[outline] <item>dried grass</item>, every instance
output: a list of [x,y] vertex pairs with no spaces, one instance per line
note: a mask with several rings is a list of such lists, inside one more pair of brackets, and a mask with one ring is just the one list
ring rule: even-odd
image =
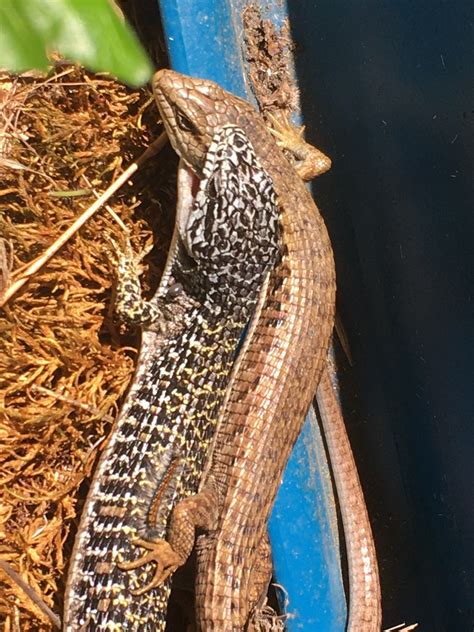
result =
[[[58,613],[61,609],[64,575],[80,499],[85,495],[81,484],[88,476],[132,375],[137,338],[114,324],[110,310],[114,266],[110,263],[108,234],[117,236],[122,231],[107,212],[102,209],[0,312],[0,556]],[[63,66],[47,80],[26,76],[15,79],[7,76],[0,79],[0,165],[2,181],[0,192],[0,269],[4,287],[23,266],[42,253],[94,199],[91,186],[101,191],[158,135],[157,114],[149,92],[133,92],[106,77],[93,76],[76,67]],[[128,227],[136,251],[144,250],[156,238],[159,243],[149,261],[163,263],[172,223],[160,209],[170,204],[175,185],[154,160],[114,197],[113,208]],[[3,630],[40,631],[53,629],[50,623],[18,586],[0,571],[0,621],[4,622]],[[148,288],[155,283],[160,266],[148,270]]]

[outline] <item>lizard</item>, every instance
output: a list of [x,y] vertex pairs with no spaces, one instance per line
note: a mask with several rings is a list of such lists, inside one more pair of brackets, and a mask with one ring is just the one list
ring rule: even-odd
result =
[[63,627],[64,631],[164,631],[170,582],[158,583],[153,578],[153,551],[147,551],[147,542],[165,537],[172,504],[195,492],[241,335],[257,305],[261,286],[280,257],[280,219],[271,179],[262,167],[244,133],[235,125],[216,126],[199,169],[192,174],[182,161],[178,173],[178,208],[173,240],[160,287],[149,303],[141,300],[137,260],[127,243],[119,259],[116,309],[122,318],[143,327],[143,340],[134,380],[97,466],[79,525],[67,579]]
[[[281,213],[283,256],[264,287],[258,309],[234,368],[198,494],[181,501],[173,510],[167,540],[156,559],[162,581],[185,561],[193,547],[196,527],[205,531],[197,540],[196,611],[198,630],[219,632],[239,632],[245,628],[266,589],[271,573],[266,524],[285,465],[316,390],[344,524],[350,588],[347,632],[379,632],[381,625],[381,600],[376,556],[368,515],[327,358],[335,312],[335,269],[331,245],[324,222],[303,181],[330,168],[330,159],[302,141],[301,134],[282,124],[271,132],[254,107],[210,81],[187,77],[165,68],[156,73],[153,83],[154,93],[171,145],[191,169],[199,170],[215,128],[228,123],[240,126],[256,150],[259,160],[272,179]],[[288,160],[280,146],[290,149],[300,164]]]

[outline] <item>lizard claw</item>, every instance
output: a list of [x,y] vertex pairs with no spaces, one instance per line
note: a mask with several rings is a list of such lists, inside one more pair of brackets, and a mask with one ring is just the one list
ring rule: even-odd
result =
[[153,542],[142,539],[135,539],[133,543],[144,548],[147,552],[137,559],[130,562],[125,562],[117,564],[120,569],[127,571],[136,569],[151,562],[155,562],[157,566],[155,572],[154,576],[151,581],[141,588],[129,591],[135,596],[139,596],[162,584],[183,562],[181,558],[166,540],[160,540]]
[[267,113],[267,117],[273,126],[268,128],[271,134],[276,138],[278,143],[283,149],[287,149],[291,151],[294,146],[299,146],[299,144],[303,142],[303,135],[305,130],[305,126],[297,127],[291,124],[287,115],[282,115],[278,117],[271,113]]

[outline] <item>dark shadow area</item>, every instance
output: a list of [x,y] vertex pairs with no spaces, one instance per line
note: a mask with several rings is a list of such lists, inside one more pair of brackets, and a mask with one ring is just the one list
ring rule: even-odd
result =
[[120,6],[127,20],[134,28],[142,44],[146,49],[156,68],[169,67],[167,49],[166,49],[161,16],[158,0],[120,0]]
[[349,432],[373,524],[380,563],[384,605],[384,627],[418,621],[422,631],[458,631],[472,629],[474,596],[474,507],[472,496],[474,394],[472,360],[474,353],[472,289],[474,285],[472,254],[473,228],[474,99],[472,76],[474,57],[472,42],[473,7],[467,2],[432,3],[425,0],[414,3],[339,2],[289,2],[289,12],[296,48],[297,71],[308,138],[334,159],[332,171],[315,184],[314,191],[333,238],[338,273],[338,307],[350,340],[355,366],[341,373]]

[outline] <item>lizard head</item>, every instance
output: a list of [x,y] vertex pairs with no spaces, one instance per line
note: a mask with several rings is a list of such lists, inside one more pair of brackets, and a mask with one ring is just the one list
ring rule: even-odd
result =
[[217,127],[232,124],[239,125],[242,117],[251,112],[255,113],[248,103],[224,90],[212,81],[192,78],[168,69],[163,69],[154,74],[153,87],[155,98],[171,143],[175,151],[198,176],[201,174],[206,154]]

